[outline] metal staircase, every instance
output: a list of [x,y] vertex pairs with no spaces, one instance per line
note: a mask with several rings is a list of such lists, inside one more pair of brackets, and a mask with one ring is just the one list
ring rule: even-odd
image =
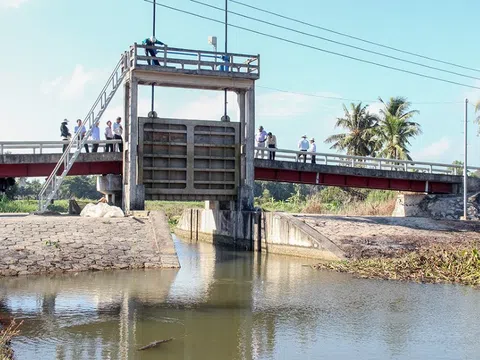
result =
[[[122,82],[128,71],[129,66],[128,61],[128,52],[125,52],[116,66],[105,85],[100,94],[85,118],[83,125],[86,129],[86,133],[83,139],[79,140],[79,136],[81,132],[81,128],[73,135],[66,149],[50,175],[44,184],[39,194],[39,213],[44,213],[54,198],[62,183],[78,157],[84,145],[90,136],[95,123],[99,121]],[[73,147],[76,150],[72,153],[69,153]]]

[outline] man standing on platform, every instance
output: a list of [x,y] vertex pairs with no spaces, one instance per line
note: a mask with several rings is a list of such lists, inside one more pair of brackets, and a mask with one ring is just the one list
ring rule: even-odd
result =
[[68,142],[69,142],[71,137],[71,133],[69,131],[67,124],[68,124],[68,120],[66,119],[65,118],[61,124],[60,130],[61,132],[61,138],[64,143],[62,150],[62,152],[65,152],[68,146]]
[[[267,132],[264,130],[263,126],[261,126],[258,128],[258,132],[255,139],[256,141],[256,147],[259,148],[265,148],[265,144],[267,136]],[[255,157],[259,157],[263,159],[264,155],[264,150],[259,150],[257,149],[255,156]]]
[[310,146],[308,150],[308,152],[313,153],[311,156],[311,162],[312,164],[316,164],[316,155],[314,155],[316,152],[316,147],[315,140],[316,139],[312,138],[310,140]]
[[[100,136],[99,121],[97,121],[94,125],[92,129],[91,138],[95,141],[100,141]],[[99,143],[96,143],[92,145],[92,153],[94,153],[98,152]]]
[[116,121],[117,122],[113,124],[113,128],[114,138],[116,140],[120,140],[122,141],[118,144],[118,148],[119,152],[123,152],[123,140],[122,136],[123,132],[123,128],[121,124],[121,117],[117,117]]
[[[309,142],[306,135],[303,135],[301,139],[298,144],[298,147],[301,152],[307,152],[309,148]],[[300,160],[303,155],[303,161],[305,164],[306,160],[306,154],[299,154],[298,156],[298,160]]]
[[[154,37],[153,36],[150,38],[148,38],[142,41],[142,45],[148,46],[161,45],[162,45],[166,47],[169,46],[158,40]],[[156,53],[157,53],[156,49],[152,48],[146,48],[145,51],[145,55],[147,56],[156,57]],[[154,65],[160,65],[158,61],[159,60],[151,60],[153,61],[147,60],[149,66],[153,62]]]
[[[83,126],[82,121],[83,120],[79,119],[77,121],[77,126],[75,126],[74,131],[75,134],[79,133],[78,136],[77,140],[78,142],[78,146],[80,146],[81,139],[82,140],[83,140],[86,134],[86,129],[84,125]],[[88,144],[84,144],[84,146],[87,154],[88,152],[89,154],[89,149]]]

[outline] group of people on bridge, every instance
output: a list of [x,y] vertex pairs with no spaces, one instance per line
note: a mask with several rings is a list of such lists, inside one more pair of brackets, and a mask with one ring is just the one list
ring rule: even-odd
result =
[[[269,160],[275,160],[276,150],[278,147],[276,136],[271,133],[273,132],[268,132],[261,126],[260,126],[257,133],[255,138],[257,150],[254,157],[263,159],[265,154],[265,150],[260,149],[267,147],[273,150],[268,150],[269,156]],[[302,158],[304,163],[307,161],[307,153],[312,153],[316,153],[316,146],[314,137],[307,141],[307,135],[303,135],[300,140],[298,144],[298,148],[300,152],[305,152],[305,154],[298,154],[298,161]],[[316,155],[311,154],[311,163],[316,165]]]
[[[104,133],[105,140],[120,140],[119,144],[105,144],[105,152],[114,152],[116,151],[123,152],[123,127],[121,123],[122,118],[118,116],[114,124],[110,120],[106,122]],[[61,134],[61,138],[64,143],[62,151],[65,152],[72,137],[68,127],[68,120],[64,119],[61,124],[60,130]],[[74,133],[77,137],[78,145],[87,135],[87,130],[81,119],[77,119],[77,124],[74,129]],[[88,136],[91,140],[99,142],[101,141],[100,130],[100,123],[98,120],[91,129]],[[99,143],[94,143],[91,150],[94,153],[98,152]],[[88,144],[84,144],[85,151],[89,154],[90,150]]]

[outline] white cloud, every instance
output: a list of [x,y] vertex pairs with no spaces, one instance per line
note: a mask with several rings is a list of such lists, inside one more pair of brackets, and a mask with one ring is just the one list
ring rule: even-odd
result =
[[60,86],[63,81],[63,76],[60,76],[55,79],[50,81],[46,81],[42,82],[41,89],[40,89],[43,95],[48,95],[54,92]]
[[[172,113],[172,117],[176,118],[210,120],[218,120],[223,116],[224,110],[224,93],[218,93],[213,96],[204,95],[193,101],[186,104]],[[228,102],[227,111],[232,121],[237,121],[238,117],[238,108],[236,94],[228,93]]]
[[380,110],[383,109],[384,105],[382,103],[378,102],[373,102],[375,103],[370,103],[367,109],[371,114],[380,115]]
[[[257,96],[256,101],[257,118],[291,119],[305,114],[312,113],[313,109],[318,107],[323,108],[333,108],[332,106],[328,106],[322,103],[323,99],[299,94],[279,92],[273,92],[271,93],[262,94]],[[332,94],[327,95],[322,93],[316,95],[328,96],[332,96]]]
[[83,95],[84,91],[86,85],[94,79],[97,71],[85,71],[83,65],[76,65],[75,69],[63,88],[61,94],[61,98],[66,99],[72,99],[77,97]]
[[421,150],[417,152],[413,158],[432,162],[432,161],[436,161],[449,151],[451,148],[451,140],[447,137],[442,137],[441,139],[427,146]]
[[104,78],[103,72],[97,69],[94,69],[90,71],[86,70],[83,65],[77,63],[72,73],[67,76],[59,76],[52,80],[43,81],[40,87],[41,93],[45,95],[52,95],[63,100],[79,99],[84,93],[86,86],[91,83],[97,81],[95,80]]
[[0,0],[0,7],[5,8],[17,8],[21,5],[27,2],[29,0]]

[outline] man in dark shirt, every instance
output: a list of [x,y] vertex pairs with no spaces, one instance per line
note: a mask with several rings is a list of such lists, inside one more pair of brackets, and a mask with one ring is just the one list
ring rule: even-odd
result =
[[[147,46],[162,45],[166,47],[169,46],[158,40],[154,37],[153,36],[150,38],[148,38],[142,41],[142,44]],[[153,48],[146,48],[145,51],[145,55],[148,56],[156,57],[156,50]],[[158,66],[159,64],[158,60],[153,60],[153,64]],[[147,59],[148,64],[151,65],[151,61]]]
[[63,145],[62,152],[63,152],[67,151],[66,150],[71,137],[71,133],[70,133],[67,125],[68,121],[67,119],[64,119],[61,124],[61,126],[60,128],[62,141],[67,142]]

